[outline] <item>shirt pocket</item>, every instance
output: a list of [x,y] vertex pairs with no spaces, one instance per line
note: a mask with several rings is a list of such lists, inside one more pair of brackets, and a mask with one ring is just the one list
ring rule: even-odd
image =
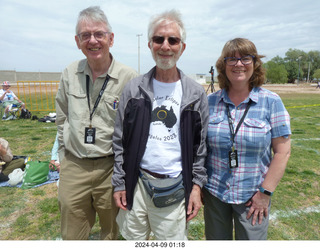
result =
[[208,135],[207,133],[208,138],[212,138],[218,136],[220,132],[222,124],[224,120],[224,117],[222,116],[211,116],[209,117],[208,130]]
[[216,126],[220,124],[224,119],[223,116],[210,116],[209,119],[209,125]]
[[69,94],[69,106],[73,108],[69,108],[69,115],[71,119],[78,120],[89,120],[89,118],[83,110],[85,108],[89,109],[88,108],[88,105],[86,95],[85,93],[81,93],[76,91],[70,91]]
[[251,144],[252,146],[264,149],[266,145],[270,143],[271,139],[271,127],[269,123],[263,120],[247,118],[244,121],[244,140],[245,140]]
[[104,108],[99,110],[104,113],[101,113],[102,116],[106,116],[105,115],[106,110],[108,114],[107,120],[113,124],[109,124],[113,126],[116,115],[119,103],[119,96],[108,93],[103,97],[101,108]]

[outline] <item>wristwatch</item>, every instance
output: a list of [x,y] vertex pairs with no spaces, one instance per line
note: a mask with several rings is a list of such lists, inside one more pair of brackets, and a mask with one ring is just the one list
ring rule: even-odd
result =
[[272,196],[273,194],[273,192],[271,192],[265,189],[261,186],[259,187],[259,191],[269,196]]

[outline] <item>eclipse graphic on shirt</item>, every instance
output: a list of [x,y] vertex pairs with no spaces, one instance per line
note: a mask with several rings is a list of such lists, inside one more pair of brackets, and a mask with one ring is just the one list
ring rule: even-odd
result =
[[152,111],[151,118],[151,123],[154,122],[161,121],[166,127],[170,129],[171,128],[176,124],[177,120],[177,118],[174,113],[172,106],[171,106],[169,111],[168,109],[167,111],[166,106],[162,105],[163,106],[157,107]]

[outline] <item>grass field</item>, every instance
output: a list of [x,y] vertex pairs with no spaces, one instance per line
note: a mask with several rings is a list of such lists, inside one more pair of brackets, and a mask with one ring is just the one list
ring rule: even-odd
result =
[[[320,240],[320,188],[319,184],[320,166],[320,94],[313,94],[281,93],[280,95],[291,116],[292,140],[292,153],[285,174],[272,199],[271,215],[268,238],[270,240]],[[0,240],[60,240],[60,216],[57,201],[57,184],[49,184],[41,187],[27,190],[4,187],[0,188]],[[56,130],[55,124],[28,120],[16,120],[12,121],[0,121],[0,136],[8,140],[15,155],[28,155],[34,160],[49,160],[52,146],[55,138]],[[189,240],[204,240],[204,228],[202,212],[191,223],[189,227]],[[99,228],[95,224],[90,239],[96,240],[99,236]],[[40,117],[48,113],[32,113]]]

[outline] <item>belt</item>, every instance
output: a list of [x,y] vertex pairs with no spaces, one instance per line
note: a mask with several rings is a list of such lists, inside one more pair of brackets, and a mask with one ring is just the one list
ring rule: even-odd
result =
[[161,174],[153,172],[150,171],[142,168],[142,170],[149,174],[150,175],[154,177],[163,179],[168,178],[170,178],[170,176],[165,174]]
[[82,158],[84,159],[93,160],[97,160],[107,158],[115,156],[113,155],[115,154],[111,154],[111,155],[100,157],[86,158]]

